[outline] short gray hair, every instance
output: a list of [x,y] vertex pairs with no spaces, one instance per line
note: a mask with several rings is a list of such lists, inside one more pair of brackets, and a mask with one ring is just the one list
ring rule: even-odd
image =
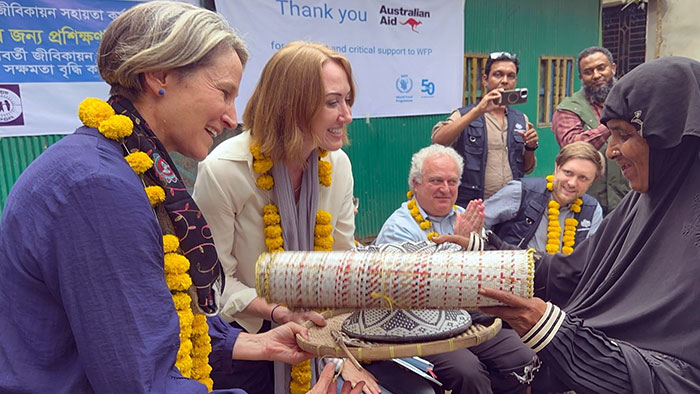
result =
[[411,166],[408,178],[409,190],[413,191],[413,183],[414,179],[418,183],[422,183],[422,171],[425,160],[429,158],[435,158],[444,156],[449,157],[454,161],[458,169],[458,178],[461,180],[464,162],[462,157],[452,148],[437,144],[433,144],[420,150],[413,155],[411,161]]
[[611,67],[614,63],[612,53],[607,49],[603,47],[597,46],[592,46],[582,50],[579,54],[577,60],[578,69],[579,77],[581,74],[581,67],[580,63],[582,59],[596,53],[603,53],[609,61]]
[[137,98],[144,90],[142,74],[150,71],[172,69],[187,73],[211,63],[217,48],[227,46],[234,49],[244,67],[249,55],[246,46],[224,18],[215,12],[188,4],[171,1],[153,1],[134,6],[115,19],[106,29],[98,50],[98,66],[102,77],[111,87],[110,94],[120,94],[132,99]]

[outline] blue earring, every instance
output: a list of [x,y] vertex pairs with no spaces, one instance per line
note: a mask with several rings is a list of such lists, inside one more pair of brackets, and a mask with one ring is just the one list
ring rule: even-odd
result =
[[166,92],[162,89],[161,88],[158,92],[159,95],[163,96],[165,93]]

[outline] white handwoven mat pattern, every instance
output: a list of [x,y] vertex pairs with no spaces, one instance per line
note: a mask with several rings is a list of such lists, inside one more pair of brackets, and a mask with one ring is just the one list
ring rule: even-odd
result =
[[284,304],[291,308],[352,308],[356,309],[377,308],[426,309],[474,309],[481,306],[499,305],[497,301],[478,295],[479,287],[488,287],[507,291],[519,296],[531,297],[533,293],[534,259],[532,250],[509,251],[410,253],[396,253],[386,252],[370,253],[353,251],[341,252],[282,252],[262,254],[257,262],[256,273],[256,289],[267,301]]

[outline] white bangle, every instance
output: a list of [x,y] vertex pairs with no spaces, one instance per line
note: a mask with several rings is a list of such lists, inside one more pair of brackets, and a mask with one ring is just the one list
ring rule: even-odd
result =
[[550,302],[547,302],[545,311],[543,315],[535,325],[525,334],[521,338],[522,341],[536,352],[538,352],[544,348],[554,337],[562,323],[566,315],[560,308]]

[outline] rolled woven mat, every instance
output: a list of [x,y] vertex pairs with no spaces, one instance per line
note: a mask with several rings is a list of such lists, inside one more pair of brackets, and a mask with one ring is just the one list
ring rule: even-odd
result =
[[507,291],[519,296],[533,297],[534,250],[506,251],[414,253],[318,252],[286,252],[264,253],[258,259],[256,269],[256,292],[270,302],[284,304],[291,308],[351,308],[355,309],[378,308],[422,309],[474,309],[478,307],[498,305],[497,301],[477,294],[479,288],[488,287]]

